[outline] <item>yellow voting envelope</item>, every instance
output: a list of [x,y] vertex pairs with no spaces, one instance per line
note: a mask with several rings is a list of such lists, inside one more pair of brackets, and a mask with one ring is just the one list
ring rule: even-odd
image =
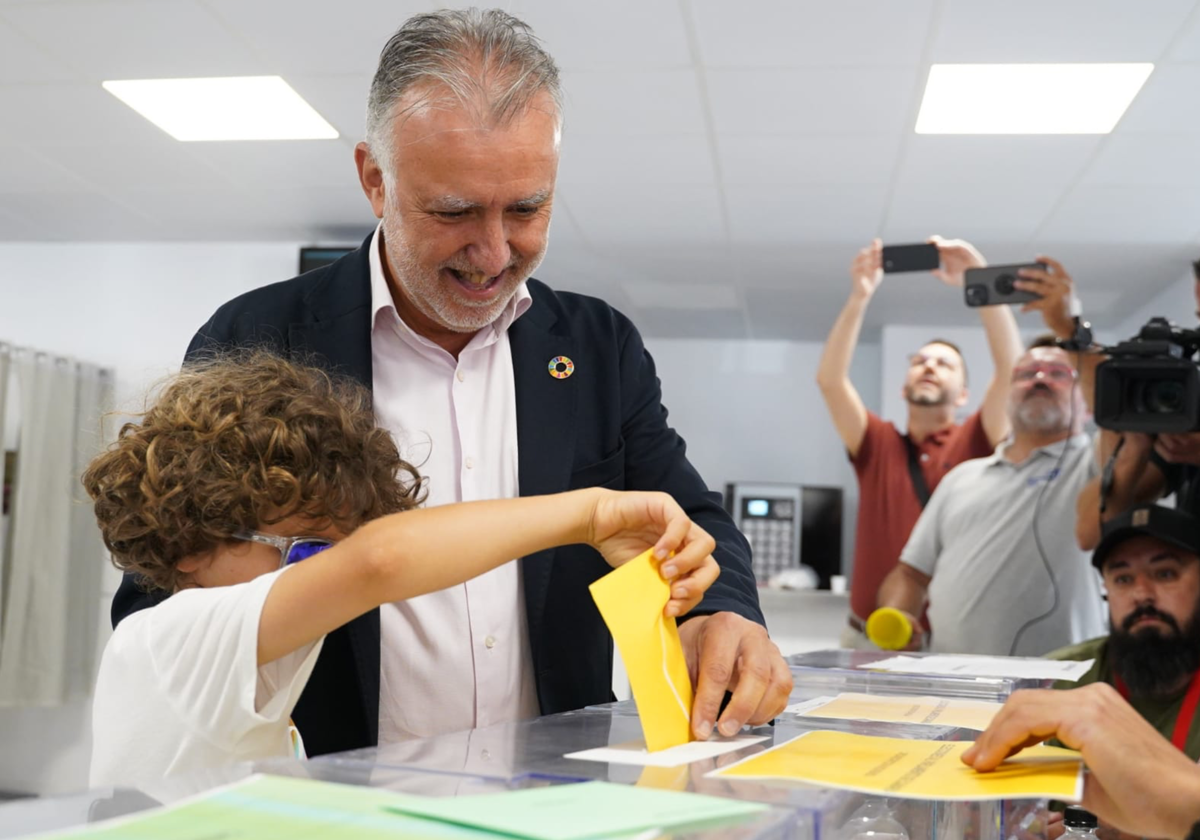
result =
[[1078,802],[1082,796],[1083,764],[1079,752],[1041,745],[1029,748],[1002,763],[995,771],[984,773],[962,764],[961,757],[972,743],[888,738],[830,731],[814,731],[709,774],[716,777],[794,781],[896,797],[943,800],[984,800],[1014,798],[1051,798]]
[[647,748],[651,753],[683,744],[691,740],[690,719],[693,697],[691,683],[675,619],[662,615],[670,595],[669,584],[661,578],[652,551],[647,551],[590,585],[590,591],[612,635],[627,669]]

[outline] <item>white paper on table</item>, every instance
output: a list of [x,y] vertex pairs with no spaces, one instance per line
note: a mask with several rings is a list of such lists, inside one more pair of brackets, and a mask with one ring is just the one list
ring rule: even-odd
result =
[[630,765],[661,767],[677,767],[738,750],[753,744],[767,740],[767,736],[738,735],[731,738],[717,738],[706,741],[695,741],[654,752],[648,752],[644,741],[639,740],[564,754],[564,758]]
[[951,655],[935,655],[926,657],[897,656],[892,658],[858,666],[860,669],[881,670],[895,673],[1040,679],[1077,681],[1089,671],[1095,660],[1071,661],[1060,661],[1032,658],[993,656]]
[[791,705],[785,708],[783,714],[793,714],[802,716],[807,712],[825,705],[836,699],[834,696],[822,696]]

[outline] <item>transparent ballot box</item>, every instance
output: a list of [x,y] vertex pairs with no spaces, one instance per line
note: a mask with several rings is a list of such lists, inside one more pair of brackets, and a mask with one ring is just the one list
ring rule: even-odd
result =
[[617,761],[567,758],[566,754],[610,746],[629,746],[641,742],[642,734],[635,708],[627,702],[429,738],[420,739],[314,759],[319,763],[366,765],[387,768],[505,778],[515,783],[563,783],[588,779],[693,792],[762,803],[792,813],[788,836],[805,840],[856,840],[865,836],[881,840],[931,840],[935,838],[985,840],[1032,840],[1045,837],[1046,802],[1029,801],[947,802],[885,798],[850,791],[771,781],[712,777],[707,774],[809,731],[832,730],[890,737],[969,741],[975,733],[957,728],[845,720],[824,720],[783,715],[774,725],[748,729],[743,734],[764,738],[739,750],[675,767],[638,766]]
[[792,702],[798,702],[820,696],[834,696],[845,693],[935,696],[949,698],[1001,702],[1018,689],[1049,687],[1053,681],[1027,678],[903,673],[871,669],[871,664],[901,655],[919,659],[935,654],[886,651],[860,651],[836,649],[797,654],[786,658],[796,683]]
[[[149,814],[155,809],[261,774],[319,780],[433,797],[496,795],[527,788],[576,783],[581,779],[531,773],[509,776],[483,776],[464,773],[390,767],[377,762],[338,757],[305,761],[287,759],[241,764],[215,772],[186,776],[145,788],[104,788],[74,795],[46,797],[0,805],[0,838],[22,837],[31,834],[101,828],[103,820]],[[797,837],[797,814],[791,809],[769,808],[753,814],[715,822],[664,828],[653,835],[664,840],[788,840]],[[405,836],[399,827],[395,837]]]

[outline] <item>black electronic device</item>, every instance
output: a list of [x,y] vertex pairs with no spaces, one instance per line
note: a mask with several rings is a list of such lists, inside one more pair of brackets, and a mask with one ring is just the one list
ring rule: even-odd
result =
[[940,257],[937,245],[930,243],[902,245],[887,245],[882,248],[882,265],[884,273],[896,273],[926,271],[930,271],[938,269],[940,265]]
[[1103,428],[1156,434],[1200,431],[1200,368],[1194,357],[1200,349],[1200,329],[1182,329],[1165,318],[1157,317],[1149,320],[1132,339],[1101,349],[1109,358],[1097,366],[1095,377],[1095,422]]
[[1047,271],[1047,264],[1036,263],[1027,263],[991,266],[980,268],[967,269],[965,273],[964,296],[967,306],[974,307],[1025,303],[1040,299],[1041,295],[1015,288],[1015,282],[1020,279],[1018,272],[1022,269],[1033,269]]
[[302,247],[300,251],[299,270],[301,274],[330,264],[353,251],[355,247]]

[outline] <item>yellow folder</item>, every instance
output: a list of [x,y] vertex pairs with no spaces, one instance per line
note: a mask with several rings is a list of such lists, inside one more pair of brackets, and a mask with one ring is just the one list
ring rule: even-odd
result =
[[612,635],[627,669],[647,748],[652,752],[683,744],[691,740],[690,719],[693,697],[691,682],[675,619],[663,616],[663,611],[670,597],[669,584],[661,578],[652,551],[647,551],[590,585],[590,591]]

